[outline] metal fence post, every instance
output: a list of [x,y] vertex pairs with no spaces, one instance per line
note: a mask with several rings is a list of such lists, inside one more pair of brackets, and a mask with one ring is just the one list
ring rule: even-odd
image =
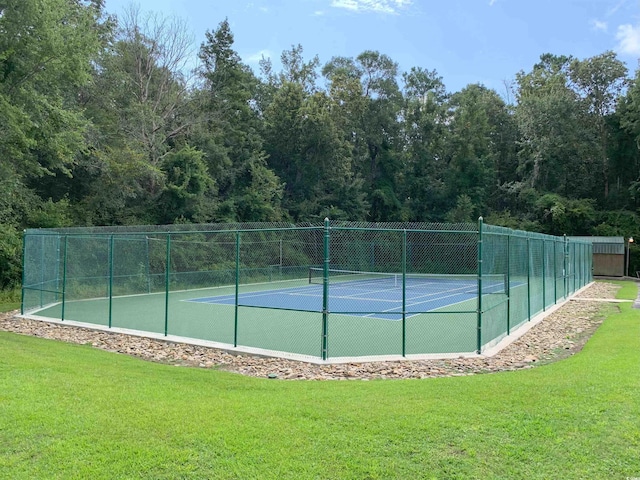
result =
[[576,248],[576,244],[574,242],[573,247],[573,289],[571,293],[573,293],[578,289],[577,285],[578,281],[578,253]]
[[553,245],[553,263],[554,285],[554,304],[558,303],[557,302],[557,240],[558,239],[554,238]]
[[60,260],[61,262],[60,253],[60,244],[61,236],[58,235],[56,238],[57,239],[56,250],[56,254],[55,277],[55,288],[56,292],[55,297],[55,301],[57,301],[59,297],[60,283]]
[[167,337],[168,333],[169,301],[170,281],[170,273],[171,251],[171,234],[167,232],[166,251],[165,288],[165,314],[164,335]]
[[567,292],[568,294],[568,274],[567,270],[568,266],[567,264],[568,252],[568,241],[565,233],[563,243],[563,276],[564,294],[564,298],[568,297]]
[[25,283],[26,261],[26,250],[27,234],[26,229],[23,232],[22,255],[22,270],[21,279],[22,277],[21,286],[21,315],[24,315],[25,293]]
[[151,294],[151,281],[150,260],[150,256],[149,239],[148,235],[145,235],[145,246],[146,262],[145,266],[147,281],[147,293]]
[[43,292],[45,283],[44,278],[44,266],[45,262],[44,257],[44,236],[41,236],[40,249],[40,269],[41,273],[40,278],[40,307],[44,307],[44,303]]
[[511,285],[510,278],[510,271],[511,267],[510,260],[511,240],[510,242],[511,235],[511,231],[507,235],[507,264],[506,268],[507,288],[506,295],[507,293],[507,335],[510,335],[510,301],[511,293],[510,289]]
[[407,249],[407,233],[406,229],[403,230],[402,253],[402,356],[405,357],[406,355],[406,271]]
[[235,280],[234,321],[234,347],[237,347],[238,337],[238,324],[239,302],[239,294],[240,272],[240,231],[236,231],[235,260]]
[[542,238],[542,293],[543,307],[543,311],[546,311],[547,304],[546,303],[546,240]]
[[329,313],[328,308],[329,280],[329,271],[330,261],[329,257],[330,239],[330,223],[328,218],[325,218],[324,223],[323,262],[323,300],[322,323],[322,338],[321,355],[323,360],[328,359],[328,317]]
[[108,327],[111,328],[112,326],[112,314],[113,280],[114,268],[113,264],[114,236],[110,234],[109,247],[109,285],[108,289],[109,293],[109,301],[108,305],[109,309],[108,318]]
[[527,270],[527,313],[528,321],[532,320],[531,319],[531,261],[531,257],[530,238],[528,234],[525,240],[527,240],[526,244]]
[[478,223],[478,237],[477,260],[478,293],[477,300],[477,353],[480,354],[482,347],[482,296],[483,294],[482,275],[483,235],[482,237],[483,229],[483,218],[479,216]]
[[68,238],[69,236],[65,235],[64,240],[63,266],[62,291],[62,298],[61,317],[61,321],[64,321],[65,314],[66,294],[66,286],[67,264]]

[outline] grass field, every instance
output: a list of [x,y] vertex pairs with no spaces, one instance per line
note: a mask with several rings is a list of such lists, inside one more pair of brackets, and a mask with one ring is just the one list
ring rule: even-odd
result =
[[20,289],[17,288],[9,290],[0,290],[0,313],[15,310],[20,308]]
[[[618,314],[610,315],[580,353],[560,362],[523,371],[463,377],[420,380],[324,382],[295,382],[250,378],[219,371],[160,365],[80,346],[0,332],[0,478],[279,478],[357,479],[416,478],[543,478],[640,478],[640,314],[625,303]],[[619,295],[635,299],[636,286],[628,282]]]

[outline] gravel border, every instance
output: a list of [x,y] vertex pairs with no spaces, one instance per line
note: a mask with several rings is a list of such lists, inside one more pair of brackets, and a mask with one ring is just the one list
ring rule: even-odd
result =
[[522,336],[493,356],[436,360],[416,360],[318,365],[297,361],[232,353],[217,349],[169,342],[109,332],[105,332],[17,317],[17,312],[0,314],[0,330],[79,344],[88,344],[107,351],[130,355],[147,360],[181,366],[192,366],[206,368],[215,368],[250,376],[282,379],[333,380],[357,379],[364,380],[391,378],[422,378],[466,375],[524,369],[565,358],[578,352],[601,323],[607,311],[618,307],[601,301],[614,298],[619,286],[610,283],[596,282],[578,295],[583,301],[571,301],[566,303]]

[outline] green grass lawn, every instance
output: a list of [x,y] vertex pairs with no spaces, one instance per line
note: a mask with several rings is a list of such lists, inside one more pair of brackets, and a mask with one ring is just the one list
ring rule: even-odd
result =
[[[249,378],[220,371],[161,365],[81,346],[0,332],[0,478],[235,478],[354,479],[399,478],[528,478],[615,478],[640,477],[640,313],[624,303],[619,314],[610,315],[580,353],[563,361],[529,370],[488,375],[420,380],[299,382]],[[627,282],[620,295],[635,299],[636,285]]]
[[14,289],[6,290],[0,290],[0,313],[6,312],[18,309],[20,308],[20,291],[19,287]]

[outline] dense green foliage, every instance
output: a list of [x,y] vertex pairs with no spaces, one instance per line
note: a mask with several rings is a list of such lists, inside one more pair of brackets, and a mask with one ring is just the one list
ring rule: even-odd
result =
[[251,71],[234,49],[234,36],[226,19],[212,27],[196,53],[185,24],[176,19],[141,13],[133,7],[119,18],[105,15],[103,0],[0,0],[0,223],[0,287],[19,282],[19,231],[26,227],[238,221],[314,221],[322,218],[382,221],[471,221],[481,214],[491,223],[555,234],[640,235],[637,209],[640,197],[640,73],[633,77],[611,51],[586,59],[545,53],[530,71],[517,72],[515,81],[504,95],[476,83],[449,93],[437,72],[420,66],[401,73],[395,60],[377,51],[364,51],[355,58],[335,57],[322,66],[318,58],[305,59],[300,44],[282,53],[282,71],[276,72],[269,60],[262,60],[260,72]]
[[[549,479],[609,478],[634,478],[640,475],[640,395],[637,366],[640,361],[640,313],[626,303],[621,312],[610,316],[578,355],[556,363],[518,372],[417,380],[322,382],[288,381],[251,378],[220,371],[155,364],[91,348],[0,332],[0,478],[22,479],[43,478],[150,478],[373,479],[442,478]],[[636,298],[635,284],[625,288],[626,298]]]

